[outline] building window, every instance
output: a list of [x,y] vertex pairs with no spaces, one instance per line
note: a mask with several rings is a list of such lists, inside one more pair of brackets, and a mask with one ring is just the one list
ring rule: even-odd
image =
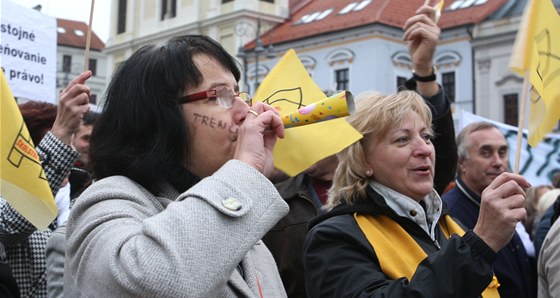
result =
[[89,103],[92,104],[97,104],[97,94],[91,94],[90,96]]
[[96,76],[97,70],[97,60],[95,59],[89,59],[89,69],[92,73],[92,76]]
[[168,19],[176,17],[177,0],[161,0],[161,20]]
[[504,105],[504,117],[505,123],[514,126],[518,126],[518,116],[519,118],[518,109],[518,95],[517,93],[513,93],[511,94],[507,94],[503,95]]
[[62,71],[67,73],[71,73],[72,58],[71,55],[63,55],[63,60]]
[[126,16],[127,0],[119,0],[118,5],[118,13],[117,30],[117,34],[125,33],[126,29]]
[[274,0],[259,0],[261,1],[270,3],[274,3]]
[[343,69],[335,70],[336,86],[336,90],[348,90],[349,84],[349,70],[350,69],[347,68]]
[[455,72],[445,72],[447,73],[442,73],[442,83],[444,91],[444,92],[447,97],[451,102],[455,102]]
[[407,90],[407,89],[405,85],[407,78],[399,76],[397,76],[396,85],[397,88],[396,88],[398,92],[401,91]]
[[230,2],[233,2],[233,0],[222,0],[222,4]]

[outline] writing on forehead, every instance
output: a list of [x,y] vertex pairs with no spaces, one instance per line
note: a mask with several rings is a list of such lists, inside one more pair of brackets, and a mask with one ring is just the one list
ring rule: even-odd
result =
[[233,124],[228,122],[222,121],[210,116],[200,114],[195,112],[193,114],[195,118],[194,117],[194,122],[196,123],[200,123],[203,125],[208,126],[215,129],[219,129],[228,130],[233,133],[235,132],[235,129],[233,128]]

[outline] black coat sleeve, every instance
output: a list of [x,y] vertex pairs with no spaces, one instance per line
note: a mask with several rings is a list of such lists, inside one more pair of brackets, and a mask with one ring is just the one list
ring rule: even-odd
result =
[[449,102],[445,97],[442,89],[440,88],[439,92],[435,95],[431,97],[424,97],[425,101],[430,107],[432,111],[433,117],[432,123],[435,135],[433,142],[435,148],[436,156],[434,183],[434,188],[441,196],[449,183],[454,180],[456,172],[456,167],[458,158],[455,137],[454,123]]

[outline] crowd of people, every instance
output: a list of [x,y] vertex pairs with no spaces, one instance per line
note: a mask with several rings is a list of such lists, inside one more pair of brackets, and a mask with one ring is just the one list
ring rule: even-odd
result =
[[425,5],[404,23],[403,38],[408,44],[415,75],[404,85],[408,90],[386,95],[371,91],[356,96],[356,111],[346,119],[364,137],[335,155],[327,157],[300,174],[274,184],[269,179],[275,171],[272,151],[278,138],[284,137],[284,126],[276,109],[239,91],[239,64],[219,43],[204,35],[178,35],[162,45],[144,45],[118,66],[109,84],[101,114],[89,111],[89,70],[79,75],[61,92],[58,105],[30,101],[19,106],[39,155],[58,209],[58,216],[44,232],[38,229],[0,197],[0,295],[11,297],[431,297],[553,297],[560,292],[560,220],[560,172],[549,185],[532,186],[521,175],[509,172],[508,145],[500,131],[492,124],[481,122],[469,124],[456,135],[450,105],[435,77],[433,60],[440,34],[434,8]]

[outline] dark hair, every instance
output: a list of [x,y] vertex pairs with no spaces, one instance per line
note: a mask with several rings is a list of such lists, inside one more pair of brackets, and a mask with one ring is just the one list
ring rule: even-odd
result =
[[57,112],[57,106],[51,103],[34,101],[29,101],[18,105],[24,121],[30,134],[30,136],[35,146],[37,146],[46,134],[52,127],[56,118]]
[[182,106],[175,100],[187,90],[201,84],[205,80],[193,60],[195,54],[207,54],[215,59],[234,75],[237,82],[240,77],[240,71],[234,58],[225,51],[221,45],[207,36],[197,35],[186,35],[173,38],[163,46],[148,45],[141,48],[117,68],[107,90],[105,104],[100,117],[93,130],[90,145],[90,161],[95,179],[116,175],[123,175],[135,181],[153,193],[160,190],[161,183],[168,182],[182,193],[199,180],[185,168],[189,161],[188,150],[189,130],[183,115]]
[[94,125],[96,123],[100,116],[100,113],[95,112],[90,110],[91,111],[89,111],[83,115],[82,122],[82,124],[86,126],[90,125]]

